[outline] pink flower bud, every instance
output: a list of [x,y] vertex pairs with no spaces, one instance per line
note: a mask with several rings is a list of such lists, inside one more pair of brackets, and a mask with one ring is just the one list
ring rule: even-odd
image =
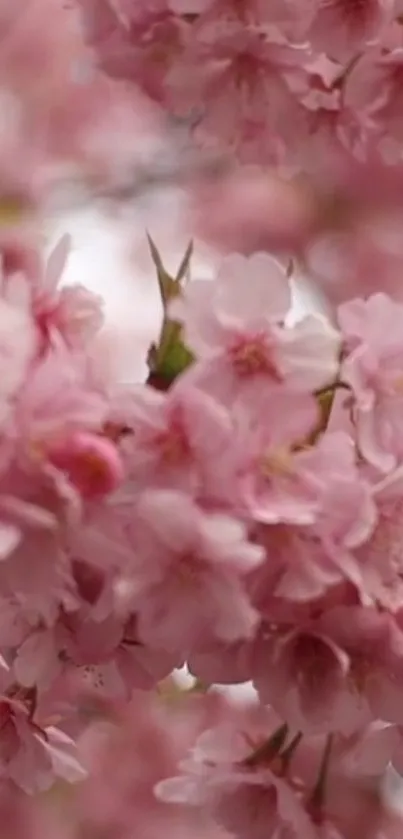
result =
[[102,436],[88,432],[77,432],[51,450],[50,459],[53,464],[67,474],[70,480],[84,497],[89,498],[105,495],[113,491],[123,479],[123,465],[117,448],[111,441]]

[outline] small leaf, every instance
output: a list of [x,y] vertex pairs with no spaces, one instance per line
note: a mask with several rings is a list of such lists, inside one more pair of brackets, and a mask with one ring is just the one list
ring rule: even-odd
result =
[[163,264],[158,250],[150,235],[147,233],[148,240],[152,259],[156,269],[162,301],[165,307],[170,300],[179,294],[180,289],[178,288],[179,284],[166,270]]
[[191,239],[187,248],[183,258],[178,269],[175,280],[179,282],[188,274],[190,267],[190,262],[193,255],[193,251],[194,247],[193,242]]
[[170,346],[158,368],[159,375],[170,382],[174,381],[176,377],[186,370],[194,361],[194,357],[180,340]]
[[166,312],[169,301],[181,293],[181,282],[188,272],[193,251],[193,242],[191,241],[188,246],[179,267],[175,279],[168,273],[165,268],[158,250],[150,235],[147,234],[151,254],[157,273],[164,310],[164,316],[159,340],[157,344],[153,344],[150,348],[147,361],[150,372],[149,383],[163,390],[167,386],[195,360],[183,342],[181,336],[182,330],[180,324],[168,318]]

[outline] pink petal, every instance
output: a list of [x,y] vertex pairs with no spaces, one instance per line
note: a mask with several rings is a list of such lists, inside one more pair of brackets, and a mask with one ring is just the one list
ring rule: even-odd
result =
[[21,531],[16,527],[10,524],[3,524],[0,525],[0,561],[7,559],[12,552],[13,552],[20,542],[22,537]]
[[217,312],[219,316],[239,319],[245,324],[252,321],[267,319],[274,322],[283,321],[291,305],[291,294],[289,281],[280,265],[271,257],[264,253],[255,253],[249,259],[237,254],[232,255],[223,260],[216,282],[220,286],[217,290]]

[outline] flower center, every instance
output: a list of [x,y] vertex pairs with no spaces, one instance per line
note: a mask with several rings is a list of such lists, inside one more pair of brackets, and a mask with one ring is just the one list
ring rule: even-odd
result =
[[245,378],[257,375],[265,375],[277,382],[281,382],[283,378],[274,359],[274,353],[269,341],[266,336],[258,335],[253,337],[241,337],[236,340],[230,348],[230,358],[234,369],[238,376]]
[[262,458],[260,462],[260,471],[263,477],[269,479],[289,475],[293,472],[293,459],[289,450],[285,448],[280,448],[276,450],[267,452]]
[[189,455],[189,448],[184,434],[179,431],[179,429],[171,429],[168,431],[160,435],[156,441],[160,454],[161,461],[166,465],[175,465],[181,463]]

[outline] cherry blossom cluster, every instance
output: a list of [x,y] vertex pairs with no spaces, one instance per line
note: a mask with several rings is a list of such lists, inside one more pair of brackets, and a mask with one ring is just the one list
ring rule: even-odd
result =
[[351,297],[353,287],[360,294],[382,289],[400,293],[403,258],[401,242],[403,162],[401,148],[403,133],[402,110],[403,5],[399,0],[186,0],[76,0],[83,14],[86,38],[106,76],[126,82],[136,96],[139,88],[177,123],[185,127],[198,148],[220,155],[231,169],[229,180],[192,185],[199,226],[205,236],[232,249],[291,251],[322,286],[333,303]]
[[[68,9],[56,0],[28,0],[22,15],[12,0],[0,0],[2,83],[0,94],[0,533],[0,820],[11,839],[160,839],[168,835],[192,839],[402,839],[403,819],[388,806],[384,789],[387,773],[403,770],[403,306],[398,297],[401,266],[401,4],[378,0],[84,0]],[[168,273],[155,241],[147,237],[162,299],[162,329],[148,353],[148,381],[122,384],[102,352],[103,300],[84,287],[63,284],[71,244],[66,235],[44,260],[41,222],[61,171],[90,188],[131,189],[144,174],[170,120],[188,132],[189,142],[235,164],[214,178],[187,170],[184,183],[194,230],[219,243],[223,252],[213,281],[196,273],[190,244],[175,276]],[[331,272],[330,314],[293,315],[293,288],[301,265],[320,283]],[[255,698],[239,704],[216,687],[252,683]],[[178,688],[174,673],[185,665],[195,681],[189,689]]]
[[[402,305],[381,293],[341,305],[334,325],[318,314],[291,321],[291,282],[278,262],[266,253],[224,256],[215,280],[172,278],[164,270],[152,242],[165,306],[160,340],[150,349],[150,382],[130,385],[118,384],[100,365],[96,339],[102,323],[101,301],[81,287],[58,287],[68,242],[63,238],[34,284],[21,273],[3,272],[2,432],[0,608],[2,719],[0,754],[3,779],[26,792],[46,791],[57,778],[79,782],[72,830],[93,830],[95,836],[130,836],[135,821],[156,837],[168,829],[190,835],[206,820],[205,833],[225,831],[238,837],[351,837],[359,824],[378,825],[374,837],[392,836],[396,826],[384,810],[380,796],[386,766],[402,762],[403,622],[402,558],[403,446],[400,417],[402,400]],[[215,694],[214,684],[253,682],[259,700],[240,710]],[[202,695],[160,693],[160,683],[186,662]]]

